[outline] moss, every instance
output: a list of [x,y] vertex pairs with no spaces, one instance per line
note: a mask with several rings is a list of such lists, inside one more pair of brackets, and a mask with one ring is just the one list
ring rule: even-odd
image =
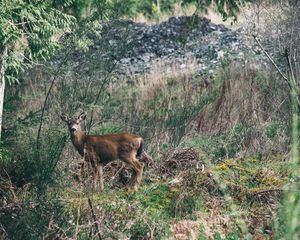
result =
[[211,167],[210,171],[211,171],[213,176],[216,175],[220,186],[221,183],[224,189],[229,189],[230,195],[240,202],[246,200],[246,193],[249,191],[253,193],[266,189],[275,188],[281,187],[288,182],[288,177],[290,170],[288,166],[289,165],[282,161],[282,154],[277,154],[273,156],[269,156],[269,161],[252,157],[247,158],[233,159],[227,159],[221,163]]
[[285,183],[284,182],[283,180],[278,178],[274,176],[270,176],[272,177],[268,177],[264,179],[263,178],[262,184],[264,184],[266,186],[281,186]]
[[256,193],[260,191],[262,190],[259,188],[253,188],[249,190],[251,191],[249,192]]
[[241,176],[240,178],[242,183],[247,183],[245,182],[249,181],[249,177],[247,176]]
[[222,170],[226,170],[231,167],[235,165],[236,165],[233,160],[234,159],[226,159],[223,163],[219,164],[214,167],[214,170],[218,171]]

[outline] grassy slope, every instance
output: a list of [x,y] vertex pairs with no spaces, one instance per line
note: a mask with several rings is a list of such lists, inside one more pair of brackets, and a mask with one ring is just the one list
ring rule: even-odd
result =
[[[281,195],[280,189],[288,182],[289,169],[287,164],[283,161],[281,155],[274,155],[267,161],[253,158],[229,159],[221,163],[208,167],[204,173],[191,169],[181,170],[177,168],[175,176],[162,179],[151,180],[147,171],[142,186],[138,193],[127,193],[123,186],[112,189],[111,183],[106,182],[106,190],[102,193],[87,191],[81,188],[75,190],[71,188],[65,192],[65,199],[75,226],[78,213],[81,213],[79,222],[83,225],[89,218],[90,210],[87,199],[92,199],[94,211],[100,222],[101,231],[104,237],[125,238],[131,235],[132,239],[153,237],[157,239],[167,238],[186,239],[197,237],[201,239],[222,237],[224,239],[238,239],[250,234],[255,238],[266,238],[270,237],[273,219],[276,214],[278,200]],[[84,231],[78,235],[85,235]]]

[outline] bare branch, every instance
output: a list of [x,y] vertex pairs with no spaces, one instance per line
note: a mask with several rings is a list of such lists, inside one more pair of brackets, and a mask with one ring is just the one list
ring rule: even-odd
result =
[[270,61],[274,67],[275,67],[278,72],[286,82],[291,89],[291,86],[287,76],[284,74],[283,73],[279,68],[272,58],[271,57],[266,51],[258,39],[257,36],[253,35],[252,35],[255,40],[258,44],[261,49]]

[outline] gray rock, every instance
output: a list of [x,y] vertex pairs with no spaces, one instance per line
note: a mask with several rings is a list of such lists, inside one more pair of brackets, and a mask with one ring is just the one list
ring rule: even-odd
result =
[[[159,24],[149,25],[126,20],[117,20],[104,23],[100,38],[98,34],[88,34],[89,38],[94,41],[94,46],[91,47],[90,51],[99,51],[102,49],[108,49],[107,52],[101,53],[101,59],[106,61],[113,59],[118,62],[119,70],[118,68],[119,76],[126,74],[142,74],[150,70],[152,65],[157,61],[163,61],[170,64],[174,62],[179,63],[180,68],[185,68],[188,59],[193,59],[200,64],[196,64],[196,72],[200,74],[204,72],[209,72],[213,73],[215,69],[219,67],[223,58],[244,59],[245,52],[249,52],[262,58],[260,49],[256,46],[250,46],[243,41],[243,36],[246,32],[245,28],[234,31],[222,25],[215,24],[206,18],[197,16],[191,17],[183,16],[181,17],[172,17],[168,20]],[[78,61],[86,59],[83,54],[77,54]]]

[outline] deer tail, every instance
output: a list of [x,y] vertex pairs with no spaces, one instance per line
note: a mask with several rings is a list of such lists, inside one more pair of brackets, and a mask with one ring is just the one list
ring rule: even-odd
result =
[[138,148],[137,152],[136,157],[139,158],[141,157],[143,150],[144,143],[143,139],[141,139],[139,148]]

